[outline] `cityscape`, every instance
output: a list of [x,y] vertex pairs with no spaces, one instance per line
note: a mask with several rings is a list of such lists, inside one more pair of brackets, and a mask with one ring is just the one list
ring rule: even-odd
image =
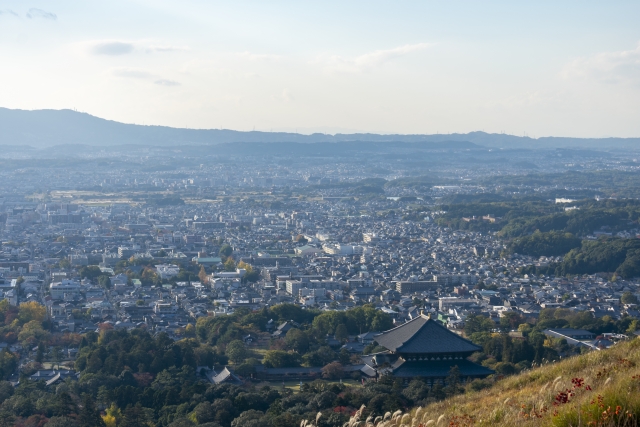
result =
[[0,427],[323,427],[638,426],[640,419],[640,169],[638,5],[565,2],[550,4],[390,2],[180,2],[115,1],[105,4],[8,0],[0,9],[0,101]]

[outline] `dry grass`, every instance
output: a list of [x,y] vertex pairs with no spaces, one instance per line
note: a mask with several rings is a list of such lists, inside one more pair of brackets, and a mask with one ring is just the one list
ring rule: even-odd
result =
[[555,364],[545,366],[502,380],[490,388],[476,392],[470,392],[421,408],[414,409],[408,414],[395,414],[378,421],[351,420],[350,427],[374,427],[512,426],[640,426],[640,338],[629,342],[619,344],[608,350],[597,351],[567,359]]

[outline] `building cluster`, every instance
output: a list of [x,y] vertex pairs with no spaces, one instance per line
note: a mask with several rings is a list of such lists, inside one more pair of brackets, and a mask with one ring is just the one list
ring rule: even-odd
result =
[[287,208],[244,203],[195,204],[161,207],[124,203],[110,203],[101,205],[53,203],[5,203],[3,237],[0,252],[0,296],[14,305],[31,300],[45,305],[57,330],[81,332],[96,329],[96,324],[108,322],[117,328],[145,327],[178,336],[199,317],[226,315],[242,307],[254,310],[287,302],[321,310],[346,310],[356,305],[371,304],[392,316],[399,325],[417,317],[421,311],[429,311],[452,330],[461,329],[470,314],[484,314],[498,322],[506,313],[515,311],[533,320],[542,308],[557,307],[592,312],[594,317],[638,315],[637,306],[620,302],[623,292],[638,294],[638,283],[619,280],[614,283],[596,275],[572,278],[522,277],[517,269],[531,265],[543,265],[558,260],[503,254],[503,243],[493,235],[445,229],[431,223],[429,216],[419,221],[404,219],[406,206],[392,200],[361,203],[357,213],[350,202],[339,200],[300,200],[288,202]]

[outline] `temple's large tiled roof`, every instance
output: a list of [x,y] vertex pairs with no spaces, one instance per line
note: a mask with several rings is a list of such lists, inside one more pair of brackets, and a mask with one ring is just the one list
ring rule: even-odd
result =
[[393,369],[393,376],[398,377],[429,377],[444,378],[450,375],[453,366],[458,366],[459,370],[460,378],[464,379],[468,377],[484,377],[495,373],[494,371],[485,367],[463,359],[461,360],[449,360],[422,362],[405,362]]
[[409,354],[410,353],[468,353],[482,350],[480,347],[450,331],[436,321],[422,315],[402,325],[387,331],[375,337],[375,341],[384,347],[397,353]]

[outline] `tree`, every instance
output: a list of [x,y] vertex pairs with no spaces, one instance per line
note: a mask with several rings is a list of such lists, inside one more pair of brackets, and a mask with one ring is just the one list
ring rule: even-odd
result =
[[215,416],[216,414],[214,409],[211,404],[212,403],[206,402],[200,402],[194,409],[193,416],[198,424],[203,424],[215,420]]
[[106,427],[117,427],[121,420],[123,415],[121,410],[113,402],[110,407],[106,409],[105,414],[102,418],[106,425]]
[[391,329],[393,326],[393,321],[391,317],[387,314],[381,311],[377,311],[372,321],[370,330],[375,331],[385,331]]
[[102,275],[98,276],[98,285],[105,289],[110,289],[111,287],[111,281],[109,276],[105,275]]
[[19,313],[18,318],[21,324],[25,324],[31,321],[36,321],[41,323],[45,319],[46,315],[46,308],[42,305],[34,301],[28,301],[30,302],[21,303],[19,309]]
[[83,403],[82,408],[79,413],[77,419],[80,427],[106,427],[106,426],[99,412],[95,407],[95,403],[92,398],[89,394],[85,394],[83,399]]
[[260,427],[266,423],[259,422],[264,415],[264,413],[260,411],[252,409],[250,409],[240,413],[242,414],[231,422],[231,427]]
[[346,325],[342,324],[341,324],[336,327],[335,334],[335,339],[343,343],[348,340],[349,335],[348,332]]
[[228,344],[225,352],[228,357],[232,361],[236,364],[243,362],[248,356],[248,351],[243,341],[239,340],[234,340]]
[[344,374],[343,365],[339,362],[333,362],[328,364],[322,368],[322,372],[323,378],[330,379],[337,379],[341,378]]
[[625,291],[627,292],[624,292],[621,298],[621,302],[624,304],[638,304],[638,297],[629,291]]
[[86,278],[90,280],[94,280],[95,279],[99,276],[103,274],[99,266],[91,265],[93,266],[88,266],[80,268],[79,273],[80,277],[82,278]]
[[208,277],[204,266],[201,266],[200,269],[198,276],[202,284],[204,284],[208,283]]
[[44,361],[44,344],[39,342],[35,359],[36,362],[41,363]]
[[122,427],[138,427],[146,425],[147,417],[144,410],[139,402],[134,406],[130,406],[126,409],[125,409],[122,421],[120,425]]
[[336,358],[336,354],[329,346],[323,346],[318,349],[309,353],[305,354],[302,358],[306,366],[323,366],[335,360]]
[[32,320],[24,325],[18,336],[19,341],[24,345],[34,345],[39,342],[48,338],[50,334],[42,328],[42,323],[36,320]]
[[344,365],[350,364],[349,363],[351,359],[351,354],[346,348],[342,348],[339,353],[338,357],[340,362]]
[[248,363],[246,362],[235,368],[235,373],[243,377],[250,377],[254,372],[255,374],[255,369],[254,364]]
[[258,280],[260,276],[259,272],[254,270],[254,269],[251,265],[246,263],[242,261],[240,261],[237,265],[236,267],[240,269],[245,269],[245,273],[243,277],[243,281],[252,283],[257,281]]
[[224,244],[219,251],[219,255],[222,257],[228,257],[233,253],[233,249],[230,245],[226,244]]
[[449,374],[445,381],[446,385],[444,391],[448,396],[452,396],[460,393],[464,391],[460,384],[460,371],[457,364],[450,369]]
[[294,353],[289,353],[285,351],[279,350],[271,350],[266,352],[263,363],[265,367],[273,368],[294,367],[299,366],[299,355]]
[[63,358],[62,349],[60,346],[57,346],[52,349],[52,357],[54,361],[57,365],[58,369],[60,368],[60,362],[61,362]]
[[500,319],[500,326],[502,330],[507,331],[518,328],[520,324],[525,322],[524,318],[516,312],[504,312],[502,317]]
[[301,354],[307,351],[309,347],[309,339],[306,333],[296,328],[291,328],[287,333],[285,337],[285,342],[289,348],[296,351]]
[[78,423],[72,418],[64,416],[55,416],[50,418],[48,422],[43,427],[78,427]]
[[228,272],[232,272],[236,270],[236,263],[230,256],[224,264],[224,270]]
[[495,328],[495,324],[492,320],[485,316],[479,315],[471,315],[465,320],[465,324],[464,331],[467,336],[470,336],[475,333],[490,332]]

